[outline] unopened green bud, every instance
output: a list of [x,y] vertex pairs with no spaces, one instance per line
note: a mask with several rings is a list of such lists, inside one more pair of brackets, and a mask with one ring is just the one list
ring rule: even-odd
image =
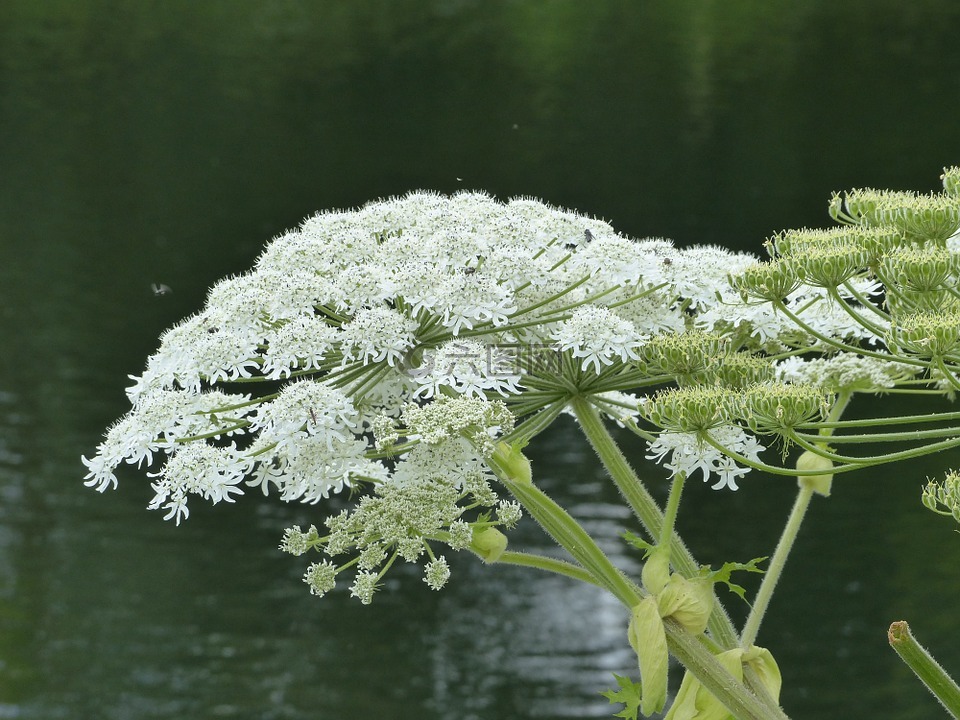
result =
[[956,521],[960,523],[960,474],[951,469],[946,475],[942,484],[930,480],[922,492],[922,502],[929,509],[939,514],[952,516]]
[[[671,708],[664,720],[733,720],[733,717],[724,705],[711,694],[693,674],[687,671]],[[744,652],[740,647],[716,655],[718,662],[740,682],[743,678],[742,658]]]
[[831,199],[829,209],[831,216],[839,222],[846,224],[873,226],[886,224],[880,218],[878,214],[878,208],[892,191],[880,191],[869,188],[864,189],[855,189],[844,193],[843,197],[835,193]]
[[672,617],[693,634],[698,635],[704,632],[713,609],[713,583],[705,578],[686,579],[675,573],[658,596],[658,606],[662,617]]
[[750,646],[744,653],[741,659],[742,663],[748,666],[755,672],[761,683],[774,701],[779,701],[779,697],[782,683],[782,677],[778,665],[769,650],[756,646]]
[[669,551],[658,546],[651,553],[644,564],[641,573],[641,579],[644,587],[650,594],[657,595],[666,585],[670,579]]
[[884,216],[888,223],[897,226],[910,238],[920,242],[942,243],[960,229],[960,198],[948,194],[924,195],[904,194],[908,198],[904,202],[884,209]]
[[864,265],[872,265],[883,254],[903,244],[902,233],[892,227],[881,227],[870,228],[858,225],[845,225],[838,228],[786,230],[767,240],[765,244],[770,255],[779,258],[793,258],[803,267],[805,257],[812,253],[828,251],[842,255],[849,254],[859,254]]
[[661,711],[666,703],[669,655],[665,631],[659,612],[656,599],[652,596],[648,596],[632,608],[628,629],[628,640],[637,655],[642,687],[641,712],[646,715]]
[[712,366],[699,375],[698,379],[705,384],[715,383],[723,387],[733,390],[740,390],[756,384],[774,380],[776,376],[776,370],[774,365],[768,358],[757,356],[744,352],[737,352],[724,356],[720,362]]
[[492,464],[504,474],[509,481],[528,484],[532,482],[532,472],[529,460],[520,449],[509,443],[502,441],[497,444],[491,459]]
[[956,258],[941,247],[933,246],[910,246],[899,249],[884,256],[880,264],[879,271],[886,280],[908,290],[919,292],[929,292],[941,289],[950,278],[952,273],[956,273],[959,268]]
[[798,459],[796,463],[798,474],[798,484],[802,487],[809,487],[816,493],[825,497],[830,497],[833,474],[808,474],[814,472],[820,472],[831,469],[835,466],[831,460],[807,450]]
[[508,544],[508,539],[504,534],[494,527],[488,527],[483,529],[474,529],[472,541],[470,544],[470,549],[477,553],[483,560],[487,564],[496,563],[506,549]]

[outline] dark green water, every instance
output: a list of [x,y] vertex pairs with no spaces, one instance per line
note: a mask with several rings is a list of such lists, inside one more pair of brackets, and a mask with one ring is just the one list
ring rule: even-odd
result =
[[[634,669],[622,610],[597,592],[557,579],[458,559],[450,586],[439,595],[402,571],[368,609],[339,593],[318,602],[298,579],[304,564],[275,550],[284,526],[317,520],[308,509],[251,501],[209,512],[198,505],[180,529],[145,511],[150,487],[133,472],[104,497],[83,488],[79,454],[92,452],[104,427],[124,411],[126,374],[139,373],[161,330],[196,308],[215,279],[249,267],[264,242],[312,212],[418,188],[482,188],[503,197],[524,193],[603,216],[624,232],[759,250],[763,238],[782,227],[825,224],[829,191],[864,185],[933,190],[942,165],[959,163],[960,9],[952,0],[909,2],[508,2],[469,0],[406,2],[143,2],[5,0],[0,6],[0,528],[0,718],[313,718],[482,719],[606,717],[610,710],[597,692]],[[957,457],[838,479],[831,499],[817,500],[759,639],[776,653],[785,677],[783,701],[791,717],[937,718],[937,707],[885,646],[888,623],[905,617],[946,666],[960,676],[956,594],[960,586],[960,538],[918,504],[919,485]],[[769,554],[793,496],[790,482],[750,476],[735,495],[692,485],[683,510],[683,532],[704,562]],[[615,537],[630,522],[567,424],[533,448],[536,476],[631,569],[637,568]],[[535,527],[517,532],[516,545],[546,547]],[[149,285],[163,282],[174,292],[157,299]]]

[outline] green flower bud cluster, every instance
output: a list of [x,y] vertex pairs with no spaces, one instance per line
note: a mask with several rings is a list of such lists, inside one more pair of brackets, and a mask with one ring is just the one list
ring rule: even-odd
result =
[[719,334],[702,332],[687,332],[677,334],[665,333],[654,336],[640,351],[642,368],[650,375],[665,375],[676,378],[681,381],[697,376],[715,367],[728,352],[728,339]]
[[945,310],[924,310],[910,313],[894,319],[885,340],[888,346],[908,355],[931,358],[940,358],[960,352],[960,308],[949,308]]
[[879,269],[887,283],[894,283],[900,287],[920,293],[941,290],[951,277],[955,278],[960,270],[960,257],[948,252],[944,248],[936,246],[919,246],[913,245],[900,248],[885,255],[880,262]]
[[729,279],[731,285],[734,289],[739,291],[744,302],[751,297],[767,301],[781,301],[800,286],[801,282],[796,265],[792,260],[786,258],[764,263],[757,263],[746,268],[737,275],[731,275]]
[[832,395],[815,386],[799,383],[771,382],[757,383],[739,391],[717,386],[694,386],[661,391],[640,405],[640,412],[647,420],[669,432],[697,433],[725,425],[743,422],[754,432],[784,433],[804,424],[825,419],[833,400]]
[[907,193],[897,193],[892,191],[863,188],[845,192],[842,197],[838,192],[833,194],[829,203],[829,213],[838,223],[853,225],[877,226],[886,224],[881,219],[881,208],[893,200],[890,196],[905,196]]
[[829,249],[851,252],[867,251],[871,259],[903,244],[902,234],[892,227],[867,227],[844,225],[839,227],[824,229],[810,229],[806,228],[785,230],[766,240],[764,244],[771,258],[801,258],[808,252]]
[[835,288],[864,271],[871,259],[867,251],[856,246],[824,245],[825,246],[807,248],[796,260],[798,276],[807,284],[826,288]]
[[941,243],[960,229],[960,198],[951,192],[932,195],[926,195],[910,192],[868,189],[849,190],[842,198],[835,193],[830,203],[830,213],[838,222],[872,227],[892,225],[911,239],[920,242],[932,242]]
[[923,489],[921,498],[924,505],[932,511],[942,515],[952,516],[956,521],[960,523],[960,473],[952,470],[946,474],[944,480],[941,484],[930,479]]
[[960,198],[945,194],[936,195],[914,195],[909,204],[884,208],[884,215],[888,222],[903,230],[909,238],[922,242],[927,241],[937,243],[941,243],[956,233],[960,227]]
[[719,362],[698,376],[698,380],[704,384],[715,384],[733,390],[741,390],[750,386],[775,380],[776,370],[774,365],[769,358],[744,352],[737,352],[723,356]]
[[663,390],[640,404],[639,409],[641,414],[652,423],[670,432],[697,433],[734,422],[738,416],[737,393],[723,388],[698,385],[688,387]]
[[953,166],[945,169],[941,177],[943,184],[945,194],[955,197],[960,196],[960,166]]
[[752,431],[781,433],[792,430],[800,425],[825,419],[833,402],[832,396],[816,386],[797,383],[764,383],[750,387],[742,393],[740,411],[743,419]]
[[906,314],[920,310],[941,310],[955,304],[953,293],[960,267],[960,257],[937,245],[910,245],[890,253],[883,258],[877,269],[878,275],[882,277],[887,288],[887,305],[894,316]]

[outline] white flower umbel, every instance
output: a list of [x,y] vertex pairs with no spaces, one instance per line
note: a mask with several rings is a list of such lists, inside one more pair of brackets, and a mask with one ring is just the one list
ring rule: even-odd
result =
[[319,370],[325,361],[329,361],[331,356],[336,357],[337,345],[341,336],[339,330],[328,323],[324,318],[313,315],[302,315],[286,321],[279,322],[265,333],[266,349],[263,354],[262,372],[269,380],[279,380],[290,376],[293,371]]
[[899,381],[909,379],[917,376],[919,369],[893,360],[883,360],[873,357],[865,357],[851,353],[840,353],[831,357],[806,359],[794,356],[777,363],[777,378],[788,382],[813,385],[831,392],[847,391],[878,392],[895,387]]
[[443,388],[468,396],[486,397],[489,390],[503,395],[519,393],[517,385],[520,375],[513,365],[507,349],[494,344],[484,344],[474,339],[459,339],[449,341],[436,349],[424,351],[423,363],[410,371],[410,376],[419,386],[415,397],[431,398],[439,394]]
[[[444,574],[434,543],[462,550],[482,512],[484,527],[515,524],[519,508],[498,504],[489,459],[497,442],[514,428],[513,412],[530,423],[515,431],[525,440],[541,431],[575,394],[593,395],[607,415],[635,425],[628,391],[645,381],[638,351],[652,334],[683,331],[711,313],[734,328],[741,316],[718,303],[723,262],[737,267],[741,257],[716,249],[678,250],[667,240],[638,241],[620,235],[605,222],[524,197],[503,204],[480,192],[450,196],[420,191],[349,211],[321,213],[269,243],[250,272],[224,279],[210,290],[205,307],[167,332],[128,393],[133,409],[110,430],[87,465],[86,484],[102,491],[117,485],[116,468],[125,463],[148,468],[155,495],[149,506],[178,522],[187,517],[190,495],[212,502],[231,501],[246,487],[256,487],[283,500],[314,503],[349,486],[369,491],[351,513],[310,545],[332,556],[356,551],[354,594],[368,603],[392,559],[430,557],[433,586]],[[327,592],[344,567],[321,564],[313,566],[306,579],[315,593]],[[733,485],[739,472],[714,458],[703,467]]]
[[[729,457],[693,433],[663,432],[650,444],[647,458],[663,464],[673,474],[682,473],[689,477],[699,469],[706,483],[714,473],[718,478],[711,488],[719,490],[726,487],[732,490],[738,490],[737,480],[751,469],[740,467]],[[765,449],[754,437],[737,425],[725,425],[710,429],[711,437],[720,445],[754,461],[759,461],[759,453]]]
[[237,486],[242,480],[246,470],[246,463],[233,447],[225,448],[215,447],[201,441],[195,441],[178,447],[161,471],[150,475],[159,478],[152,485],[155,495],[148,507],[152,509],[164,508],[168,511],[164,519],[175,518],[177,524],[189,515],[187,496],[194,493],[215,504],[221,501],[233,502],[233,495],[242,494],[242,489]]
[[570,319],[560,324],[553,336],[560,350],[571,350],[574,358],[582,358],[582,369],[587,370],[592,367],[598,374],[602,366],[609,366],[618,358],[621,362],[638,359],[638,350],[649,336],[636,328],[632,322],[619,317],[609,309],[601,306],[585,305],[575,310]]

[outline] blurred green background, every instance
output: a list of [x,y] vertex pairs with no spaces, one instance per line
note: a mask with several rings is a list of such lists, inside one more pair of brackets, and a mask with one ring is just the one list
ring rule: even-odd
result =
[[[423,720],[606,717],[615,709],[596,693],[614,685],[612,673],[635,674],[623,611],[599,592],[559,579],[457,558],[449,588],[432,594],[414,572],[398,571],[369,609],[339,592],[318,602],[299,580],[306,563],[276,550],[284,526],[319,521],[325,510],[256,499],[210,510],[198,504],[180,529],[144,509],[152,494],[142,474],[125,473],[119,490],[101,496],[82,487],[81,453],[92,454],[104,428],[125,410],[126,375],[140,373],[162,330],[199,307],[214,280],[249,267],[265,242],[314,212],[417,189],[484,189],[502,198],[527,194],[605,218],[623,233],[760,251],[762,239],[783,227],[826,225],[829,192],[857,186],[936,190],[942,166],[960,162],[960,6],[953,0],[807,0],[537,1],[477,0],[235,1],[4,0],[0,5],[0,690],[0,718],[387,718]],[[785,677],[783,702],[791,717],[937,718],[938,707],[886,646],[886,626],[904,618],[947,667],[960,676],[956,595],[960,585],[960,537],[919,505],[919,486],[957,457],[838,477],[830,500],[816,500],[759,640],[775,652]],[[751,474],[734,494],[693,483],[682,507],[682,531],[704,563],[769,555],[793,497],[793,482]],[[531,450],[538,482],[575,513],[629,571],[639,562],[616,537],[633,524],[568,422]],[[642,462],[643,448],[632,442],[630,453],[662,497],[663,472]],[[523,525],[513,537],[517,546],[547,548],[537,528]],[[174,292],[155,298],[151,283],[167,284]],[[914,411],[891,400],[887,412]]]

